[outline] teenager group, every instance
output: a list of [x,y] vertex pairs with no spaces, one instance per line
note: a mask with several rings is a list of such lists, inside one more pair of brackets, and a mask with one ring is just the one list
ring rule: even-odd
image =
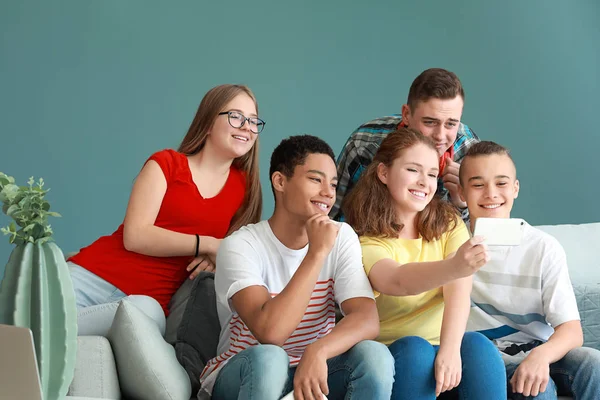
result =
[[[505,146],[480,140],[461,120],[465,94],[457,75],[442,69],[427,69],[414,80],[400,114],[381,117],[360,126],[349,138],[336,165],[334,153],[326,142],[309,134],[284,138],[271,155],[269,177],[276,204],[271,218],[261,221],[261,188],[258,172],[258,138],[266,123],[259,118],[257,102],[249,87],[223,84],[207,92],[178,151],[164,150],[151,155],[135,180],[123,224],[111,235],[102,237],[69,260],[78,305],[80,334],[107,334],[120,300],[127,298],[157,322],[164,332],[168,301],[186,278],[192,279],[201,271],[214,272],[221,334],[216,356],[202,371],[199,398],[228,399],[279,399],[292,392],[295,400],[327,399],[556,399],[561,393],[581,400],[600,397],[600,351],[582,347],[583,335],[564,251],[556,239],[525,223],[521,245],[510,247],[487,247],[485,238],[471,235],[477,218],[509,218],[520,188],[515,165]],[[336,304],[344,317],[336,319]]]

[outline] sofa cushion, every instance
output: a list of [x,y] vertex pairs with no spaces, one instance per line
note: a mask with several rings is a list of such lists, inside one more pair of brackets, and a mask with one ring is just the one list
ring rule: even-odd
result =
[[154,400],[189,400],[191,395],[191,387],[186,372],[177,361],[173,347],[164,340],[156,323],[132,303],[126,299],[121,302],[118,308],[112,325],[107,336],[113,348],[123,396],[129,399]]
[[570,276],[573,283],[580,284],[600,283],[600,259],[598,256],[596,247],[600,242],[600,222],[598,223],[589,223],[576,225],[568,224],[536,226],[540,229],[555,237],[563,247],[566,253]]
[[573,284],[579,310],[584,337],[584,346],[594,348],[600,350],[600,285],[596,284],[592,285]]
[[121,394],[115,361],[110,343],[105,337],[99,336],[78,336],[78,343],[74,377],[69,389],[68,396],[77,396],[107,399],[121,399]]
[[192,387],[192,392],[196,394],[200,387],[199,376],[207,361],[215,357],[219,340],[220,326],[216,305],[216,296],[214,282],[214,273],[201,272],[194,281],[181,323],[177,332],[177,339],[175,346],[177,358],[188,374]]

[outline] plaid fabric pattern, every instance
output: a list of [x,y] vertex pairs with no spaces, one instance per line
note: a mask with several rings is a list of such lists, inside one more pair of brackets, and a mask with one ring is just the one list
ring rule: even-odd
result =
[[[387,134],[396,130],[402,119],[398,113],[373,120],[362,125],[351,134],[338,158],[337,163],[338,184],[335,203],[329,215],[334,219],[344,221],[343,215],[340,209],[344,197],[354,186],[363,172],[373,159],[382,141]],[[454,143],[454,161],[461,163],[469,147],[480,141],[477,135],[467,125],[460,123],[456,139]],[[442,180],[439,178],[437,193],[448,201],[448,192],[443,186]],[[464,221],[468,223],[468,209],[460,209]]]

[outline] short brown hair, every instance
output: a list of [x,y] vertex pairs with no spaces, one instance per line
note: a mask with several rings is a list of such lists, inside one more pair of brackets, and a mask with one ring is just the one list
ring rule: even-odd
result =
[[512,161],[516,171],[516,166],[512,157],[509,149],[492,141],[482,141],[475,144],[469,148],[462,161],[461,166],[459,172],[459,180],[462,187],[463,181],[464,166],[468,163],[469,159],[481,156],[498,155],[506,155]]
[[432,68],[424,71],[416,78],[411,85],[408,96],[407,103],[411,111],[414,111],[419,101],[426,101],[432,98],[436,98],[446,100],[455,98],[459,96],[465,101],[465,95],[463,87],[457,75],[452,72],[439,68]]
[[[397,158],[405,151],[418,144],[424,144],[437,153],[436,147],[433,140],[410,128],[401,128],[385,136],[374,158],[351,192],[346,196],[342,204],[342,209],[348,223],[352,226],[359,236],[397,237],[405,225],[402,221],[398,221],[392,197],[387,187],[378,177],[377,170],[380,163],[390,167]],[[442,234],[452,229],[456,226],[458,214],[456,208],[436,194],[428,205],[418,214],[417,227],[418,231],[426,241],[432,241],[440,238]]]

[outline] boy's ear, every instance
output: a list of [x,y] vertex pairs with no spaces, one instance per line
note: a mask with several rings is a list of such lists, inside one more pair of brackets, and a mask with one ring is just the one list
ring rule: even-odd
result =
[[402,120],[406,126],[409,126],[410,117],[412,113],[410,107],[409,108],[408,104],[404,104],[401,110]]
[[519,180],[515,180],[514,185],[514,198],[515,200],[518,196],[520,187]]
[[275,171],[272,175],[271,177],[271,181],[273,188],[275,192],[283,192],[285,187],[286,177],[279,171]]
[[383,184],[387,185],[388,175],[388,170],[387,166],[380,162],[377,167],[377,175],[379,179]]
[[466,200],[464,194],[464,190],[462,184],[459,183],[458,187],[458,191],[460,199],[462,202],[466,202]]

